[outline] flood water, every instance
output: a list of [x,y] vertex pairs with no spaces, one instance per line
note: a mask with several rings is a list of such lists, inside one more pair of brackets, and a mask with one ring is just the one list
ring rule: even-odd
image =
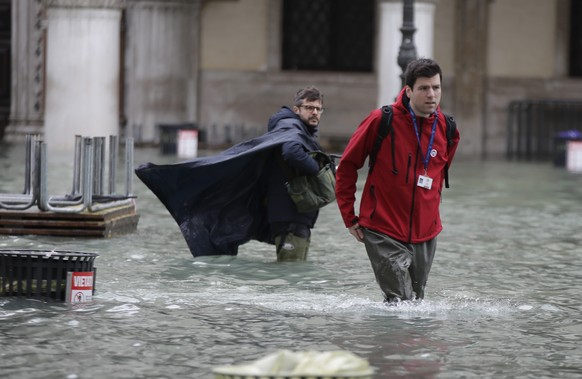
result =
[[[444,225],[423,303],[385,307],[362,244],[355,241],[344,228],[335,203],[323,208],[314,232],[308,262],[276,263],[272,246],[254,242],[242,246],[238,256],[192,258],[178,228],[160,202],[135,177],[134,188],[141,217],[136,233],[108,239],[93,239],[35,236],[0,236],[0,249],[54,249],[98,253],[95,301],[79,305],[0,297],[0,378],[212,378],[212,367],[253,361],[280,349],[329,351],[346,350],[368,360],[375,369],[375,378],[576,378],[582,376],[582,175],[552,167],[551,163],[465,162],[458,158],[451,170],[451,187],[444,192],[442,215]],[[23,188],[24,162],[23,147],[0,147],[0,193],[18,193]],[[51,155],[49,146],[49,192],[58,196],[70,191],[73,158]],[[135,149],[135,163],[175,161],[173,157],[160,157],[156,149]]]

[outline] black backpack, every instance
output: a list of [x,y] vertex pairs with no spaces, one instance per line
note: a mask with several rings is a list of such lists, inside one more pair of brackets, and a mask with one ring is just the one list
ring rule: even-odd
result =
[[[377,138],[369,157],[369,169],[368,174],[371,174],[373,168],[376,160],[377,155],[383,140],[390,132],[391,136],[391,151],[393,164],[395,163],[394,154],[394,130],[391,125],[393,114],[391,105],[382,106],[382,116]],[[443,113],[446,121],[446,132],[447,140],[449,147],[452,143],[454,134],[456,130],[456,123],[453,117]],[[444,168],[445,187],[449,189],[448,164]],[[398,171],[394,165],[393,166],[393,173],[397,175]]]

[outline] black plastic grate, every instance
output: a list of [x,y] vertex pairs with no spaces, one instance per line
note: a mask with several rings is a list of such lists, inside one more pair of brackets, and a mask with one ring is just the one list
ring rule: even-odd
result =
[[556,164],[565,159],[563,155],[566,141],[560,134],[570,131],[582,132],[580,121],[582,117],[582,101],[576,100],[517,100],[510,103],[508,109],[507,140],[507,158],[531,161],[541,161],[553,159]]
[[0,296],[10,297],[44,298],[64,301],[66,293],[67,272],[95,272],[93,264],[98,254],[77,252],[59,251],[24,250],[0,250]]
[[283,48],[282,69],[287,70],[304,70],[369,72],[373,71],[375,17],[375,0],[284,0],[283,11]]

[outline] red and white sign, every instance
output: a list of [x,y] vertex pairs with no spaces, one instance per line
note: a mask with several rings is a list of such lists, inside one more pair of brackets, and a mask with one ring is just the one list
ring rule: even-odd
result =
[[582,141],[569,141],[567,145],[567,159],[566,166],[569,171],[578,172],[582,172]]
[[92,301],[92,297],[94,285],[94,272],[67,272],[66,301],[72,303],[82,303]]
[[177,145],[177,153],[178,157],[185,158],[193,158],[197,157],[198,143],[198,130],[179,130],[177,134],[178,138]]

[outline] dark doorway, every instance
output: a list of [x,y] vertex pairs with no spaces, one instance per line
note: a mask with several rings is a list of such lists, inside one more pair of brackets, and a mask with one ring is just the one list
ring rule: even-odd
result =
[[11,0],[0,0],[0,140],[2,140],[4,135],[4,131],[7,125],[10,112],[11,80]]
[[571,27],[570,42],[570,77],[582,77],[582,23],[578,22],[582,14],[582,1],[571,1],[571,19],[570,23]]

